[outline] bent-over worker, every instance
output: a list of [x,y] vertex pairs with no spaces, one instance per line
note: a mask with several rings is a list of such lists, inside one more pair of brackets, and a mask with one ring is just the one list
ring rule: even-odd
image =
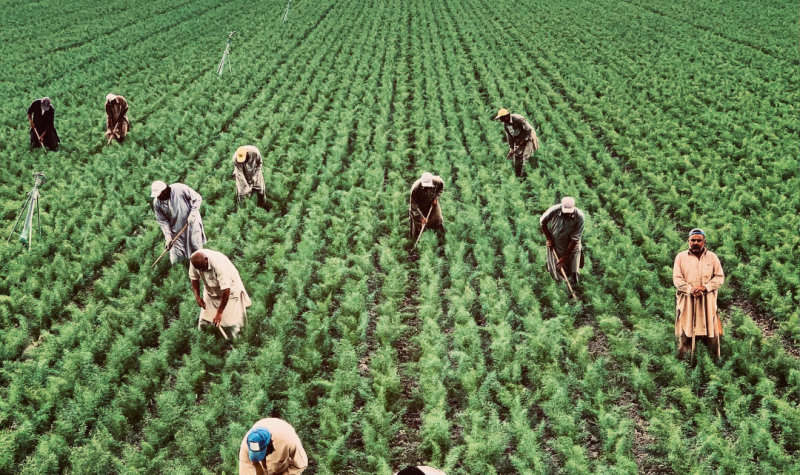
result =
[[300,475],[308,465],[308,458],[299,438],[292,426],[283,420],[275,418],[265,418],[256,422],[247,433],[241,443],[239,453],[239,475]]
[[[202,248],[207,241],[199,211],[203,199],[197,192],[186,185],[179,183],[174,183],[168,186],[162,181],[155,181],[151,186],[151,197],[155,198],[153,204],[156,219],[165,237],[165,248],[170,250],[170,260],[172,264],[187,259],[194,252]],[[179,236],[178,235],[186,224],[188,228]]]
[[[203,249],[194,252],[190,258],[189,276],[196,301],[201,308],[198,325],[199,330],[203,325],[212,324],[216,326],[231,328],[231,337],[235,339],[241,329],[245,325],[246,309],[251,305],[251,301],[245,289],[238,271],[231,261],[222,253],[207,249]],[[199,286],[200,279],[203,281],[204,290],[201,298]]]
[[688,241],[689,249],[676,255],[673,270],[673,282],[676,289],[676,310],[675,335],[678,339],[679,349],[679,357],[683,358],[688,350],[694,351],[694,340],[698,337],[720,358],[720,336],[724,333],[717,305],[717,289],[724,284],[724,272],[719,258],[705,247],[706,237],[703,230],[696,228],[690,231]]
[[33,148],[43,146],[53,150],[57,150],[60,140],[54,124],[54,108],[49,97],[45,97],[33,101],[27,110],[27,116],[30,126],[30,143]]
[[426,229],[434,229],[444,234],[445,230],[439,200],[443,192],[444,186],[444,182],[440,177],[428,172],[424,172],[420,178],[411,186],[409,204],[410,236],[412,240],[416,240],[420,233],[424,224]]
[[[584,229],[585,217],[584,213],[575,207],[575,200],[571,197],[564,197],[560,204],[551,206],[540,218],[540,227],[546,238],[546,267],[551,276],[557,281],[563,280],[560,270],[563,269],[568,279],[573,283],[578,283],[579,269],[583,267],[582,250],[582,234]],[[558,259],[552,254],[554,249]]]
[[263,158],[258,148],[251,145],[238,147],[232,158],[233,166],[234,166],[232,176],[236,181],[236,201],[241,202],[245,196],[249,196],[254,190],[257,194],[257,203],[259,207],[267,209],[265,194],[266,190],[262,167],[263,167]]
[[528,161],[532,153],[539,149],[539,142],[535,131],[525,118],[518,114],[512,114],[506,109],[500,109],[493,120],[498,120],[503,123],[506,141],[509,147],[509,151],[506,158],[511,159],[513,155],[515,175],[520,178],[525,175],[524,166]]
[[402,469],[394,475],[446,475],[443,471],[427,466],[413,466]]
[[127,134],[130,128],[130,122],[127,116],[128,106],[126,99],[123,96],[110,93],[106,96],[105,109],[107,116],[107,126],[106,137],[110,139],[122,140]]

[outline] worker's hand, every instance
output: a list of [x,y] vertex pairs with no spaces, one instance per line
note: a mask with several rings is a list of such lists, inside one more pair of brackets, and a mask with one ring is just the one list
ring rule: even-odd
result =
[[31,121],[29,121],[30,127],[32,129],[36,128],[35,127],[34,123]]
[[427,220],[424,216],[421,221],[423,225],[426,225],[427,224]]
[[691,294],[696,297],[702,296],[707,290],[705,286],[701,285],[695,287],[691,289]]
[[190,225],[192,225],[195,223],[196,219],[196,215],[193,213],[189,215],[187,219],[187,223]]
[[174,243],[174,239],[167,239],[165,242],[165,249],[171,249]]
[[438,205],[438,198],[434,198],[433,203],[434,205]]
[[195,296],[196,301],[198,305],[198,306],[204,309],[206,308],[206,305],[203,299],[200,297],[196,295]]
[[549,247],[553,247],[553,243],[552,240],[548,239],[546,239],[546,246]]
[[559,258],[556,264],[556,268],[559,269],[561,269],[566,265],[567,261],[566,256],[561,256],[563,257]]
[[509,151],[506,157],[507,159],[511,159],[515,152],[513,149],[509,149]]
[[221,309],[219,310],[218,310],[214,318],[213,323],[215,326],[219,326],[219,325],[221,322],[222,317],[222,313]]

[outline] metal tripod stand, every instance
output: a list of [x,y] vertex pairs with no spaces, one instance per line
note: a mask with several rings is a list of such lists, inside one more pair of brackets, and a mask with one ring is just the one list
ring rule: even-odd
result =
[[9,243],[16,230],[21,218],[25,213],[25,218],[19,240],[24,244],[27,244],[30,251],[32,242],[32,225],[34,210],[36,207],[38,229],[41,236],[41,226],[39,201],[39,194],[38,187],[46,181],[45,173],[37,172],[33,174],[35,182],[33,190],[28,192],[26,200],[7,240]]
[[229,70],[232,74],[232,69],[231,62],[228,58],[230,55],[230,49],[229,49],[231,42],[232,37],[236,32],[232,30],[229,34],[224,53],[218,67],[217,72],[220,76],[224,71],[224,67],[227,59],[228,61]]
[[289,1],[287,5],[282,19],[283,23],[285,23],[287,22],[289,18],[289,14],[292,6],[292,0],[289,0]]

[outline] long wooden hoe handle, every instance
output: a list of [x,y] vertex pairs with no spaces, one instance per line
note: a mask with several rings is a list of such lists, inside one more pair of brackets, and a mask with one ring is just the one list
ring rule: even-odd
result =
[[37,130],[35,126],[34,125],[33,129],[35,133],[36,134],[41,146],[45,153],[46,154],[48,153],[47,148],[48,147],[45,147],[42,141],[42,137],[39,135]]
[[[168,248],[164,249],[164,250],[158,258],[153,264],[150,268],[154,268],[156,265],[164,255],[164,254],[170,250],[172,246]],[[172,244],[179,237],[180,237],[183,232],[187,229],[189,223],[187,222],[184,226],[175,237],[174,239],[173,237]]]
[[426,219],[426,223],[423,223],[422,227],[413,248],[411,249],[415,249],[425,229],[427,221],[432,211],[433,205],[433,203],[432,203],[428,213],[425,219]]
[[[561,274],[565,281],[571,294],[572,298],[577,299],[577,298],[571,286],[564,270],[563,267],[558,269],[561,271]],[[554,248],[555,247],[549,247],[551,250],[556,260],[556,264],[555,264],[557,267],[557,262],[559,258]]]

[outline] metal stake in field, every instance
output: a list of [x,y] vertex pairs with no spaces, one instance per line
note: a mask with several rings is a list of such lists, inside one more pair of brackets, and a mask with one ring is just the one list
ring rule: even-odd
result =
[[288,21],[289,15],[291,8],[292,4],[292,0],[289,0],[289,1],[287,5],[282,19],[283,23],[286,23]]
[[27,198],[24,204],[8,238],[6,242],[10,242],[11,237],[15,232],[20,220],[25,213],[26,215],[20,235],[20,242],[28,245],[28,249],[31,249],[33,237],[32,230],[32,225],[34,210],[36,207],[38,229],[41,236],[41,226],[39,202],[39,194],[38,187],[46,181],[45,173],[37,172],[33,174],[35,182],[33,190],[27,194]]
[[231,54],[229,49],[232,37],[236,32],[232,30],[229,34],[224,53],[218,67],[217,72],[220,76],[223,73],[226,60],[228,60],[229,70],[232,74],[232,69],[231,62],[228,58]]
[[[577,299],[577,298],[571,286],[564,270],[563,267],[558,269],[560,270],[562,276],[568,287],[571,294],[572,298]],[[548,246],[550,250],[551,250],[556,261],[555,265],[557,266],[557,261],[558,263],[559,258],[554,248],[555,247],[552,247]]]
[[423,223],[420,232],[416,241],[412,249],[415,249],[425,229],[427,223],[427,221],[432,211],[433,207],[436,203],[436,199],[435,198],[429,209],[429,211],[425,219],[426,223]]

